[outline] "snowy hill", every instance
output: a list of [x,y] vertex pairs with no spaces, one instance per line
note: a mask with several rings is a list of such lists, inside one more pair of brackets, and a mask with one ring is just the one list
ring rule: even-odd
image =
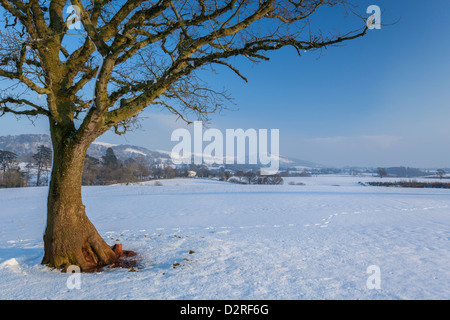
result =
[[[95,141],[89,148],[87,153],[91,156],[100,159],[105,153],[108,148],[112,148],[119,159],[124,160],[131,158],[143,157],[150,163],[171,163],[171,151],[155,150],[151,150],[144,147],[132,145],[122,145],[107,143],[99,141]],[[6,150],[14,152],[20,157],[35,153],[39,145],[44,145],[51,148],[51,140],[49,135],[39,134],[22,134],[24,135],[8,136],[0,136],[0,150]],[[280,156],[279,159],[280,168],[319,168],[322,166],[316,163],[282,156]]]
[[89,147],[88,152],[89,155],[96,158],[101,158],[105,153],[108,148],[112,148],[115,154],[119,159],[124,160],[131,158],[143,157],[151,163],[171,163],[170,153],[168,153],[150,150],[146,148],[138,146],[130,145],[119,145],[101,142],[96,141]]
[[50,147],[51,143],[50,135],[40,134],[23,134],[21,135],[16,135],[0,136],[0,150],[5,150],[10,151],[16,153],[20,157],[36,153],[38,146],[43,145]]

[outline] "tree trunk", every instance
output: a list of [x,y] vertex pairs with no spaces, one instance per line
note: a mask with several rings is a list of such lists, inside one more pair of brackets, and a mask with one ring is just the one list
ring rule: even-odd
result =
[[84,272],[94,271],[103,266],[113,263],[118,259],[117,255],[104,241],[86,215],[81,195],[82,171],[86,152],[89,145],[88,143],[83,144],[70,138],[70,134],[65,136],[60,133],[56,133],[56,129],[52,127],[53,163],[48,198],[47,224],[44,237],[44,257],[41,263],[52,267],[64,269],[71,265],[77,265]]
[[40,186],[40,177],[41,173],[40,164],[38,164],[37,173],[37,177],[36,186]]

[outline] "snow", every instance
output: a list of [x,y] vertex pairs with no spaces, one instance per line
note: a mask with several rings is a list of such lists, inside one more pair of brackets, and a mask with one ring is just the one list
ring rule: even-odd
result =
[[109,148],[111,147],[111,148],[119,145],[115,144],[107,143],[105,142],[95,141],[91,144],[98,145]]
[[124,150],[126,152],[139,154],[144,156],[148,155],[146,153],[130,148],[128,148]]
[[159,153],[166,154],[170,156],[172,152],[170,151],[162,150],[158,149],[154,149],[154,151]]
[[[207,179],[184,179],[160,180],[164,186],[155,186],[153,181],[141,184],[88,187],[83,188],[84,203],[89,217],[108,244],[122,243],[124,248],[138,252],[139,266],[134,273],[127,269],[112,269],[90,274],[81,274],[81,289],[69,289],[67,282],[70,275],[39,265],[43,255],[42,237],[45,225],[46,188],[0,189],[0,299],[372,299],[450,299],[450,190],[373,187],[364,187],[357,182],[375,181],[380,178],[330,175],[306,178],[286,178],[284,186],[240,185]],[[380,289],[369,289],[366,284],[370,275],[366,272],[373,266],[380,267]],[[306,185],[288,185],[288,181],[301,182]]]

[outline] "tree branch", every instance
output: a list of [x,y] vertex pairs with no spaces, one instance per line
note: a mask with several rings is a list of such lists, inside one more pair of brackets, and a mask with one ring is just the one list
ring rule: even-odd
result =
[[[35,104],[25,99],[17,99],[10,97],[3,99],[0,100],[0,111],[2,115],[6,113],[12,113],[18,115],[26,115],[31,116],[44,115],[48,117],[52,117],[51,116],[50,112],[42,107]],[[24,110],[20,111],[13,109],[9,108],[6,104],[10,104],[9,103],[18,105],[22,105],[25,104],[33,108],[32,110]]]

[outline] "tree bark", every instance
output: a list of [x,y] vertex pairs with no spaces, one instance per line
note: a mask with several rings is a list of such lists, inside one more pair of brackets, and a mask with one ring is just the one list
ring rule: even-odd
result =
[[40,179],[41,171],[40,164],[38,164],[37,173],[37,177],[36,186],[40,186]]
[[82,143],[76,140],[73,135],[61,133],[55,125],[51,125],[53,152],[53,164],[49,189],[47,209],[47,224],[44,236],[44,257],[41,263],[52,267],[65,269],[70,265],[78,265],[83,272],[94,271],[101,267],[115,262],[118,258],[116,254],[104,241],[86,215],[85,208],[82,202],[81,188],[82,184],[82,172],[84,160],[89,143]]

